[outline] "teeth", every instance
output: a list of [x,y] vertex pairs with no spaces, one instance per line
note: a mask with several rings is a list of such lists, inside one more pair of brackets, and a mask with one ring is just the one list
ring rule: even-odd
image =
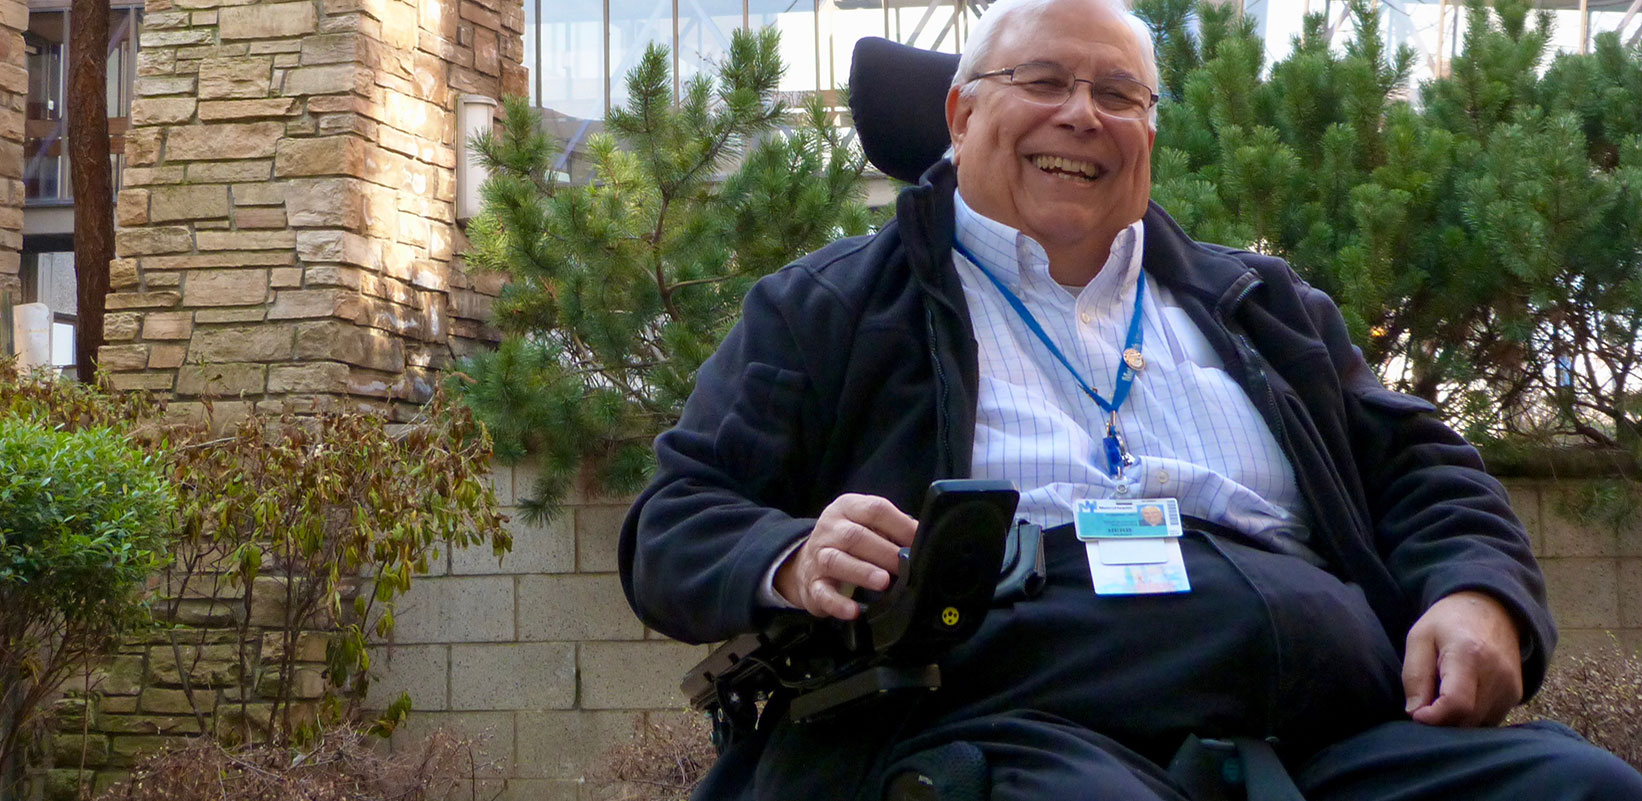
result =
[[1074,160],[1056,156],[1040,155],[1032,158],[1033,164],[1041,169],[1080,174],[1089,178],[1095,178],[1099,176],[1100,168],[1092,162]]

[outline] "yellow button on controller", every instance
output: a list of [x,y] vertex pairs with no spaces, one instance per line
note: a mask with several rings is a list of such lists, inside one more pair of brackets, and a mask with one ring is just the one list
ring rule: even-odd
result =
[[960,619],[960,611],[955,607],[949,606],[942,610],[941,615],[941,622],[948,627],[952,627],[957,625]]

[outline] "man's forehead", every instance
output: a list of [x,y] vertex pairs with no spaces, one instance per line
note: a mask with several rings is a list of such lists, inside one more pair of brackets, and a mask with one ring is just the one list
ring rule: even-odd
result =
[[1043,61],[1075,66],[1066,62],[1070,59],[1091,59],[1100,64],[1106,73],[1137,78],[1142,58],[1136,32],[1114,7],[1099,0],[1058,0],[1043,7],[1036,13],[1018,15],[1001,21],[1003,28],[999,31],[997,56],[1018,63],[1026,61]]

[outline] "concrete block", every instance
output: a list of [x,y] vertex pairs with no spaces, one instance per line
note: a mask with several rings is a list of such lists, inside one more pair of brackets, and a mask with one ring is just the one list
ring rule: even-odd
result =
[[573,780],[583,777],[599,755],[615,744],[626,741],[633,735],[636,715],[626,711],[602,711],[569,710],[565,711],[520,711],[516,724],[516,744],[518,756],[518,776],[523,778]]
[[515,640],[514,579],[506,577],[455,576],[417,579],[398,602],[394,640],[396,644],[487,642],[507,642]]
[[493,460],[490,472],[486,474],[483,480],[494,492],[496,497],[496,502],[499,507],[509,507],[514,505],[514,500],[512,482],[513,467]]
[[1610,527],[1579,522],[1562,509],[1570,504],[1575,490],[1571,488],[1545,489],[1542,493],[1541,521],[1544,527],[1544,554],[1549,557],[1609,557],[1618,555],[1619,547],[1617,532]]
[[563,515],[551,522],[539,524],[527,522],[521,510],[511,507],[505,510],[510,519],[505,525],[514,538],[513,548],[499,564],[488,543],[452,551],[452,572],[456,574],[512,574],[569,573],[575,570],[574,540],[568,516]]
[[1618,571],[1619,621],[1620,625],[1627,628],[1642,628],[1642,558],[1620,558]]
[[1533,482],[1517,480],[1503,482],[1509,494],[1513,510],[1522,521],[1529,534],[1532,551],[1537,555],[1545,555],[1545,541],[1541,516],[1541,506],[1539,486]]
[[686,670],[706,656],[709,651],[706,646],[692,646],[671,641],[646,641],[642,642],[587,642],[579,645],[580,707],[584,709],[645,709],[682,708],[686,702],[678,690],[679,683]]
[[1615,628],[1620,622],[1618,592],[1618,565],[1616,559],[1580,557],[1563,557],[1543,559],[1541,565],[1547,579],[1550,605],[1556,620],[1560,626],[1570,628]]
[[[495,801],[595,801],[615,801],[619,796],[600,793],[579,780],[551,780],[510,778],[495,797]],[[479,798],[490,798],[481,786]]]
[[576,703],[576,668],[575,645],[570,643],[504,643],[500,644],[459,644],[450,646],[450,706],[452,710],[569,709]]
[[598,504],[578,507],[574,510],[576,535],[577,570],[581,572],[613,572],[618,569],[617,558],[618,543],[621,527],[629,508],[626,504],[620,505]]
[[1557,649],[1553,657],[1553,665],[1557,662],[1572,656],[1613,653],[1616,648],[1627,647],[1621,632],[1598,628],[1559,628]]
[[643,638],[643,627],[627,603],[616,573],[607,574],[523,576],[519,580],[519,639],[526,642],[567,640],[638,640]]
[[368,709],[384,709],[403,693],[409,693],[416,711],[444,711],[449,709],[449,645],[387,645],[374,648],[372,662],[373,677],[365,704]]
[[514,753],[514,712],[423,712],[412,715],[395,731],[390,740],[390,746],[395,754],[417,753],[429,734],[437,730],[449,731],[475,740],[475,763],[480,778],[500,778],[513,775],[515,762]]
[[1642,510],[1638,510],[1631,513],[1630,518],[1621,525],[1617,532],[1618,552],[1621,557],[1642,557]]

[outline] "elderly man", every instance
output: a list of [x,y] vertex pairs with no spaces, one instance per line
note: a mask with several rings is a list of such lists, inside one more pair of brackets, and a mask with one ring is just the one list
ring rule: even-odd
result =
[[[846,620],[860,613],[842,585],[887,588],[917,524],[909,515],[934,478],[1008,478],[1022,490],[1019,514],[1044,527],[1049,580],[1041,597],[992,611],[979,632],[941,663],[946,686],[933,696],[797,725],[772,701],[756,737],[727,751],[699,798],[880,799],[908,773],[980,775],[990,799],[1184,799],[1162,767],[1188,735],[1265,738],[1309,799],[1642,799],[1642,778],[1614,758],[1555,728],[1494,728],[1541,679],[1554,639],[1540,575],[1502,488],[1484,473],[1475,451],[1429,415],[1430,404],[1383,389],[1352,345],[1336,307],[1276,259],[1192,241],[1148,197],[1158,78],[1147,28],[1113,0],[1000,0],[976,26],[946,101],[952,153],[899,198],[895,221],[874,237],[839,241],[760,282],[747,298],[744,319],[705,366],[679,426],[657,439],[658,475],[630,512],[620,550],[624,584],[635,610],[661,633],[701,643],[753,630],[783,606]],[[1125,499],[1177,510],[1180,530],[1151,551],[1169,579],[1128,586],[1099,580],[1113,552],[1082,514]]]

